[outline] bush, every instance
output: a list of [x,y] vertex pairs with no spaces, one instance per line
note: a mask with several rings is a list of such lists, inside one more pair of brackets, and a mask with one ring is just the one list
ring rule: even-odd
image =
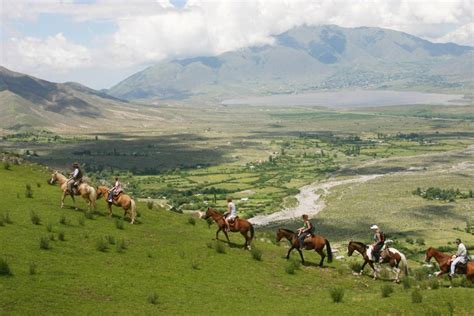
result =
[[87,211],[85,212],[84,213],[84,217],[87,219],[93,220],[94,219],[94,215],[93,212]]
[[147,208],[150,210],[152,210],[154,206],[154,201],[152,200],[148,200],[146,204],[147,204]]
[[48,232],[52,232],[53,231],[53,227],[51,223],[48,223],[46,226],[47,233]]
[[114,237],[110,235],[106,235],[105,238],[105,239],[109,244],[114,245],[115,243],[115,239]]
[[157,294],[153,292],[154,293],[149,294],[147,299],[148,303],[155,305],[158,304],[158,298]]
[[405,239],[406,242],[410,244],[414,244],[414,240],[412,238],[408,237]]
[[68,221],[66,217],[64,216],[66,215],[61,215],[59,219],[59,223],[63,225],[67,225],[68,223]]
[[11,165],[9,161],[7,160],[3,162],[3,166],[5,170],[11,170]]
[[226,249],[224,244],[221,242],[216,241],[214,244],[214,248],[217,253],[225,254],[226,253]]
[[381,294],[382,298],[385,298],[390,296],[394,291],[394,290],[393,286],[389,284],[386,284],[381,287]]
[[55,241],[55,237],[54,233],[51,233],[49,236],[49,240],[51,241]]
[[30,216],[31,222],[35,225],[39,225],[41,224],[41,220],[39,216],[33,211],[31,211]]
[[58,240],[63,241],[65,241],[65,233],[62,231],[61,230],[58,234]]
[[423,299],[423,297],[421,291],[417,289],[414,289],[411,294],[412,303],[422,303]]
[[351,262],[350,265],[351,270],[357,273],[359,273],[360,272],[362,268],[362,264],[358,262],[354,261],[355,262]]
[[9,212],[7,212],[1,216],[1,218],[4,223],[11,224],[13,223],[10,217],[10,216]]
[[401,282],[405,290],[406,289],[410,289],[412,285],[412,280],[410,278],[405,276],[401,278]]
[[30,184],[26,184],[25,195],[26,198],[33,198],[33,192]]
[[108,245],[107,241],[106,241],[102,238],[101,238],[96,241],[96,248],[98,251],[105,252],[108,250]]
[[196,221],[194,217],[189,217],[188,220],[188,224],[193,225],[193,227],[196,223]]
[[253,259],[257,261],[261,261],[262,259],[262,251],[257,248],[256,249],[255,247],[251,249],[251,255]]
[[85,226],[85,222],[84,218],[80,217],[78,219],[78,224],[81,226]]
[[192,269],[195,270],[199,270],[200,268],[199,263],[197,261],[193,260],[191,264]]
[[439,289],[440,285],[440,283],[438,279],[431,279],[429,282],[429,287],[434,290],[435,290]]
[[46,237],[41,237],[40,240],[39,245],[40,249],[42,249],[46,250],[50,249],[49,243],[49,239]]
[[414,276],[417,281],[422,281],[426,279],[427,279],[429,273],[430,272],[423,268],[419,269],[416,269],[414,272]]
[[41,183],[37,182],[39,183],[36,183],[37,188],[41,188]]
[[422,246],[426,245],[425,244],[425,240],[422,238],[417,238],[416,241],[416,243]]
[[0,276],[11,276],[12,274],[11,270],[8,263],[4,258],[0,257]]
[[344,289],[341,287],[334,287],[334,288],[329,289],[331,298],[334,303],[340,303],[343,301],[344,293]]
[[35,275],[37,272],[37,266],[36,264],[32,262],[32,263],[29,264],[29,274],[31,275]]
[[116,251],[119,253],[123,253],[126,248],[126,244],[124,239],[119,240],[116,244]]
[[115,225],[117,229],[123,230],[124,228],[124,223],[123,219],[116,219],[115,221]]
[[294,272],[300,268],[300,262],[294,259],[290,259],[285,267],[285,272],[292,275],[296,273]]

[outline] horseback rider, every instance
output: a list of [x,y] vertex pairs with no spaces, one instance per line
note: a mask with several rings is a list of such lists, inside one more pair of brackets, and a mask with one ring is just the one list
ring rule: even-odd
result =
[[67,187],[70,193],[73,195],[75,194],[75,188],[79,185],[82,180],[83,174],[80,167],[79,163],[75,162],[74,162],[72,166],[73,172],[72,171],[71,176],[68,180],[67,183]]
[[226,225],[226,231],[230,231],[230,224],[233,223],[233,222],[237,216],[237,211],[236,206],[231,197],[230,197],[228,198],[227,199],[227,210],[224,214],[224,218]]
[[374,261],[379,261],[381,249],[383,248],[385,241],[385,236],[378,226],[374,224],[369,228],[374,231],[373,241],[374,239],[372,254],[374,258]]
[[461,239],[457,238],[456,241],[455,241],[458,247],[457,251],[455,255],[453,255],[453,259],[451,264],[449,276],[453,277],[455,273],[456,265],[459,263],[466,264],[468,260],[468,255],[466,247],[462,242]]
[[312,236],[314,233],[314,227],[310,221],[308,215],[304,214],[302,216],[304,223],[303,222],[303,227],[298,228],[298,236],[300,247],[300,249],[304,249],[304,241],[307,236]]
[[118,195],[123,192],[121,182],[120,184],[119,178],[117,175],[115,178],[115,183],[113,187],[109,189],[108,202],[112,203],[113,201],[113,197]]

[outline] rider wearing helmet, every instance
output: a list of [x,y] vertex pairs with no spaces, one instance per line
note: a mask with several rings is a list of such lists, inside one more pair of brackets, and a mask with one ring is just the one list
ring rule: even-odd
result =
[[74,189],[82,180],[83,174],[80,168],[80,167],[79,163],[75,162],[72,166],[73,172],[71,173],[71,177],[68,179],[67,186],[68,189],[71,194],[75,194]]
[[461,239],[457,238],[455,241],[458,247],[456,254],[453,256],[454,260],[452,261],[449,276],[453,277],[455,273],[456,265],[460,262],[464,264],[468,261],[468,256],[466,246],[462,243]]
[[380,256],[380,252],[384,245],[385,241],[385,236],[378,226],[374,224],[369,228],[374,231],[373,241],[374,239],[372,254],[374,258],[374,261],[379,261]]
[[111,203],[113,202],[113,197],[118,195],[123,192],[121,182],[120,184],[119,178],[117,175],[115,178],[115,183],[113,187],[109,189],[108,202]]

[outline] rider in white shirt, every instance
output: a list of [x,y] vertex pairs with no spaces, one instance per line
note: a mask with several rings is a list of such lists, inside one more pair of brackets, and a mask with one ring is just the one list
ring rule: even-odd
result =
[[454,257],[454,259],[451,264],[451,269],[449,276],[452,277],[454,276],[455,272],[456,265],[460,262],[462,263],[466,263],[468,258],[466,246],[462,243],[460,239],[459,238],[455,240],[458,247],[456,254],[452,257]]
[[230,223],[234,221],[234,220],[237,216],[237,212],[236,207],[233,201],[232,202],[232,198],[229,197],[227,200],[228,204],[227,205],[227,212],[224,213],[224,217],[226,224],[226,231],[229,231],[230,229]]

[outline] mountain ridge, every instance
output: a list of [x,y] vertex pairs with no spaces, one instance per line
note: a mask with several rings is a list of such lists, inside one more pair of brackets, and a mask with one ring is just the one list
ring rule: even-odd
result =
[[[244,94],[262,94],[348,88],[379,88],[386,85],[396,88],[418,86],[442,87],[463,86],[465,80],[470,81],[465,64],[474,57],[474,48],[450,43],[433,43],[406,33],[387,29],[367,27],[344,28],[333,25],[324,26],[301,26],[274,36],[275,45],[252,46],[214,56],[203,56],[159,62],[123,80],[108,90],[109,95],[126,99],[181,99],[199,95],[214,96]],[[465,59],[455,72],[450,70],[449,64]]]

